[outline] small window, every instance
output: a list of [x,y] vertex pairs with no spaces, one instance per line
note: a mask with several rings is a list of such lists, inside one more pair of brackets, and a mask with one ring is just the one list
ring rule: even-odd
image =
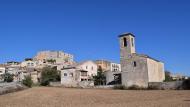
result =
[[73,73],[70,73],[70,77],[73,77]]
[[136,61],[134,61],[133,64],[134,67],[138,66],[137,65]]
[[127,47],[127,39],[125,38],[123,38],[123,46],[126,47]]
[[91,69],[93,70],[93,65]]
[[67,73],[64,73],[65,78],[67,75]]
[[86,69],[88,69],[88,66],[86,66]]

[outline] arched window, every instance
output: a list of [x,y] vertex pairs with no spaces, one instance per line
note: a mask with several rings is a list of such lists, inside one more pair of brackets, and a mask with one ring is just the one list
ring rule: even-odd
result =
[[127,47],[127,39],[125,38],[123,38],[123,46],[126,47]]

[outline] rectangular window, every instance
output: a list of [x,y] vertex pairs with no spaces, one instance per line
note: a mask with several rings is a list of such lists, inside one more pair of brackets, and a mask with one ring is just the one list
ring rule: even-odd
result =
[[137,64],[134,60],[133,65],[135,68],[137,65]]
[[81,72],[81,76],[87,76],[87,72]]
[[64,73],[65,78],[67,75],[67,73]]
[[88,66],[86,66],[86,69],[88,69]]
[[126,47],[127,47],[127,39],[125,38],[123,38],[123,46]]

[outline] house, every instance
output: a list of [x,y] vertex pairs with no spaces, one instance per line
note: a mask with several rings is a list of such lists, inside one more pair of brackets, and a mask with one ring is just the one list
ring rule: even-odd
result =
[[171,76],[172,80],[177,81],[184,80],[188,79],[188,77],[181,74],[170,74],[170,78]]
[[98,68],[98,69],[102,69],[103,73],[105,71],[109,71],[111,67],[111,62],[106,60],[96,60],[95,63],[97,64]]
[[0,66],[0,81],[3,81],[3,74],[5,74],[5,72],[6,68],[4,66]]
[[66,53],[62,51],[40,51],[42,52],[38,52],[37,55],[32,59],[36,60],[40,60],[44,62],[45,63],[52,62],[50,63],[61,64],[66,64],[70,65],[73,64],[74,60],[73,62],[74,57],[73,55]]
[[122,85],[129,87],[135,85],[142,87],[148,87],[148,83],[153,82],[163,82],[165,79],[164,67],[164,63],[156,59],[144,54],[140,54],[136,53],[135,42],[135,36],[131,33],[125,33],[121,35],[119,35],[120,45],[120,54],[121,72],[122,70],[121,77],[121,81]]
[[21,62],[20,66],[21,64],[21,67],[26,67],[33,68],[37,66],[37,62],[35,61],[32,60],[34,59],[25,59],[25,61]]
[[96,60],[95,62],[97,65],[99,69],[100,67],[103,71],[106,77],[106,84],[108,85],[121,84],[121,65],[117,63],[112,62],[104,60]]
[[113,72],[121,72],[121,65],[117,63],[110,63],[110,71]]
[[19,66],[20,66],[20,62],[14,61],[10,61],[8,62],[4,65],[9,66],[15,67],[16,65],[16,67]]
[[92,61],[83,61],[85,62],[81,62],[73,65],[69,67],[67,67],[62,70],[61,71],[61,84],[67,86],[76,86],[81,82],[86,81],[84,82],[89,82],[87,81],[91,82],[93,78],[93,76],[97,75],[97,67],[96,63],[95,63]]
[[121,71],[121,65],[120,64],[105,60],[96,60],[95,63],[97,64],[98,68],[98,69],[102,69],[103,72],[108,71],[114,72]]

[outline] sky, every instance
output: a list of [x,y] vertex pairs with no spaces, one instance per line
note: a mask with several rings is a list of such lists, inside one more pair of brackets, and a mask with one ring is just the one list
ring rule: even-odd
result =
[[175,73],[179,73],[190,76],[190,47],[189,43],[190,39],[190,0],[0,0],[0,64],[9,61],[21,61],[27,58],[34,57],[38,51],[47,50],[61,50],[74,55],[76,61],[104,59],[119,63],[120,58],[119,43],[118,35],[127,32],[133,33],[136,37],[136,51],[139,53],[147,54],[152,57],[160,60],[165,63],[165,69]]

